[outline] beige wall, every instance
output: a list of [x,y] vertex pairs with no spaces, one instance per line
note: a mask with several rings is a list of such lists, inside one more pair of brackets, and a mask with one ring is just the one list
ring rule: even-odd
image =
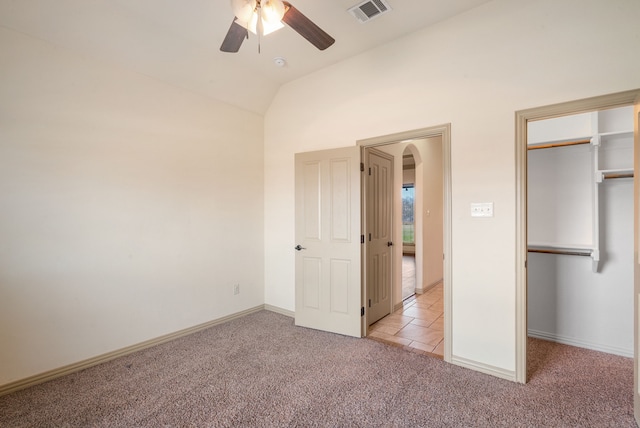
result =
[[[73,53],[5,29],[0,29],[0,385],[24,378],[263,304],[263,121],[261,117]],[[241,294],[233,296],[234,283],[240,283]]]
[[412,167],[403,169],[403,175],[402,173],[403,180],[402,184],[414,184],[415,182],[415,169],[412,165]]
[[441,137],[433,137],[413,143],[420,149],[423,181],[423,204],[419,207],[421,211],[423,228],[422,232],[423,240],[423,256],[424,264],[423,268],[422,289],[426,289],[440,282],[443,278],[443,255],[444,251],[443,234],[444,221],[443,188],[443,146]]
[[[498,0],[425,30],[380,47],[283,86],[268,111],[265,122],[265,303],[294,310],[294,253],[293,154],[299,152],[354,145],[357,140],[448,123],[452,130],[452,329],[452,354],[455,359],[508,377],[515,374],[515,176],[514,123],[517,110],[640,87],[640,56],[635,54],[640,36],[640,2],[633,0],[539,0]],[[470,218],[471,202],[494,202],[495,217],[486,219]]]

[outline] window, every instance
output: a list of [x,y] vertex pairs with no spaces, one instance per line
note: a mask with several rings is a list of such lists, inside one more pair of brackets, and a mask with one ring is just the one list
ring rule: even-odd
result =
[[413,184],[403,184],[402,199],[402,211],[403,233],[403,244],[415,245],[415,225],[414,221],[415,203],[414,205],[415,197],[415,189]]

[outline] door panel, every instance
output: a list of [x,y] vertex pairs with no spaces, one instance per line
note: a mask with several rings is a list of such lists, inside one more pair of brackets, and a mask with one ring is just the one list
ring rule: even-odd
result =
[[307,240],[320,240],[320,235],[321,221],[319,208],[320,206],[320,192],[321,188],[320,165],[320,161],[310,161],[305,163],[301,166],[303,178],[302,182],[304,198],[304,214],[303,220],[304,227],[301,238]]
[[367,201],[366,205],[367,221],[366,226],[367,264],[367,273],[366,277],[368,302],[367,321],[369,325],[387,315],[391,312],[392,266],[392,225],[393,188],[392,184],[393,170],[393,156],[375,149],[367,149],[366,154],[367,166]]
[[296,325],[353,336],[361,338],[361,254],[360,231],[360,159],[358,146],[345,148],[296,154],[295,160],[296,210],[296,242],[301,248],[296,254],[296,269],[295,278],[296,297],[295,320]]

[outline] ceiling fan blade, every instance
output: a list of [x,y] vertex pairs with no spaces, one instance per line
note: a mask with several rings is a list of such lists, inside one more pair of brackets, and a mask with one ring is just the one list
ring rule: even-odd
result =
[[284,1],[286,11],[283,17],[282,21],[288,25],[320,50],[324,50],[333,44],[335,40],[299,11],[288,2]]
[[240,25],[236,21],[235,17],[221,45],[220,50],[224,52],[234,53],[238,52],[245,38],[248,38],[248,30]]

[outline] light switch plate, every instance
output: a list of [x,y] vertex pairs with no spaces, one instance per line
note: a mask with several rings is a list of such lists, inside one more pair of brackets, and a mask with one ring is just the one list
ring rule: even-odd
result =
[[471,203],[471,217],[493,217],[493,202],[487,202],[485,203]]

